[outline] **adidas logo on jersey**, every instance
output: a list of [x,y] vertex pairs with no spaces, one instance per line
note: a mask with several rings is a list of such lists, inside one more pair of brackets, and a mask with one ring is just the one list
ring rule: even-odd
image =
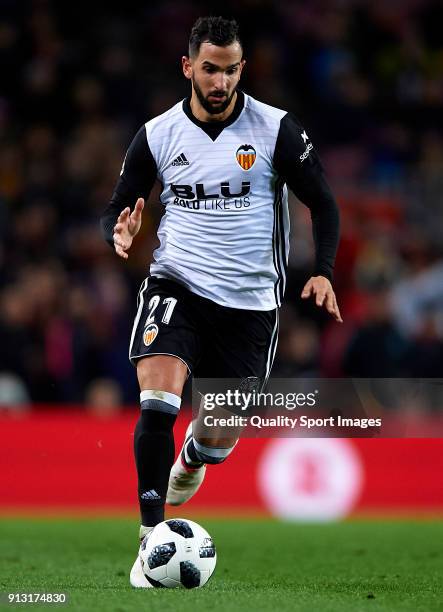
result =
[[154,500],[161,499],[160,495],[153,489],[151,489],[151,490],[143,492],[140,496],[141,499],[148,500]]
[[173,160],[172,165],[173,166],[185,166],[189,165],[189,162],[183,153]]

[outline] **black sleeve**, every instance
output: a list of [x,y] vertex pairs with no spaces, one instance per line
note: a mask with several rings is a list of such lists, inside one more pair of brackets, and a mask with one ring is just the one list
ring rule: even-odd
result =
[[103,236],[110,246],[114,247],[113,238],[113,229],[121,211],[128,206],[132,209],[139,197],[148,198],[157,176],[157,168],[148,144],[144,125],[137,133],[129,147],[124,160],[121,172],[109,204],[101,216],[100,221]]
[[335,259],[339,238],[339,214],[337,205],[325,177],[320,160],[307,134],[294,115],[288,113],[281,121],[274,154],[274,168],[287,184],[294,194],[310,209],[311,215],[316,255],[314,275],[322,275],[332,280]]

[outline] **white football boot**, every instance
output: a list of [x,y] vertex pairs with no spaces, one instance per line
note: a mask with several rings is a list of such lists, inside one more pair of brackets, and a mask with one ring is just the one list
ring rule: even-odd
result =
[[145,576],[143,572],[141,560],[142,543],[146,535],[148,538],[152,531],[153,527],[148,527],[140,526],[140,545],[139,552],[131,570],[130,575],[130,583],[132,587],[137,588],[153,588],[153,585],[149,583]]
[[185,438],[182,448],[171,470],[170,475],[166,499],[166,503],[173,506],[177,506],[182,504],[189,500],[197,491],[202,483],[205,476],[206,469],[206,465],[195,468],[191,468],[185,465],[182,459],[182,453],[185,446],[192,436],[192,420],[186,431]]

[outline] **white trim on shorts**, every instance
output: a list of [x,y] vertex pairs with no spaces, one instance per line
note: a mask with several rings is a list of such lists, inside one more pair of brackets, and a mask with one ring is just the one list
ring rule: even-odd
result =
[[139,302],[138,303],[138,307],[132,330],[129,347],[129,352],[128,357],[132,364],[131,353],[132,349],[136,332],[141,316],[143,310],[144,300],[144,293],[148,286],[149,276],[143,282],[140,288],[138,295]]
[[277,307],[275,311],[276,318],[271,338],[266,365],[266,369],[262,390],[267,383],[271,371],[275,356],[278,342],[279,322],[279,309]]

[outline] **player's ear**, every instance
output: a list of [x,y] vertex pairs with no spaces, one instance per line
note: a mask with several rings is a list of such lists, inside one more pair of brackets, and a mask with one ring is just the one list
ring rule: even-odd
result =
[[182,56],[182,67],[184,76],[188,79],[192,79],[192,66],[190,58],[186,56]]
[[245,58],[244,60],[243,58],[240,63],[239,70],[239,74],[240,72],[239,76],[240,78],[243,69],[246,62]]

